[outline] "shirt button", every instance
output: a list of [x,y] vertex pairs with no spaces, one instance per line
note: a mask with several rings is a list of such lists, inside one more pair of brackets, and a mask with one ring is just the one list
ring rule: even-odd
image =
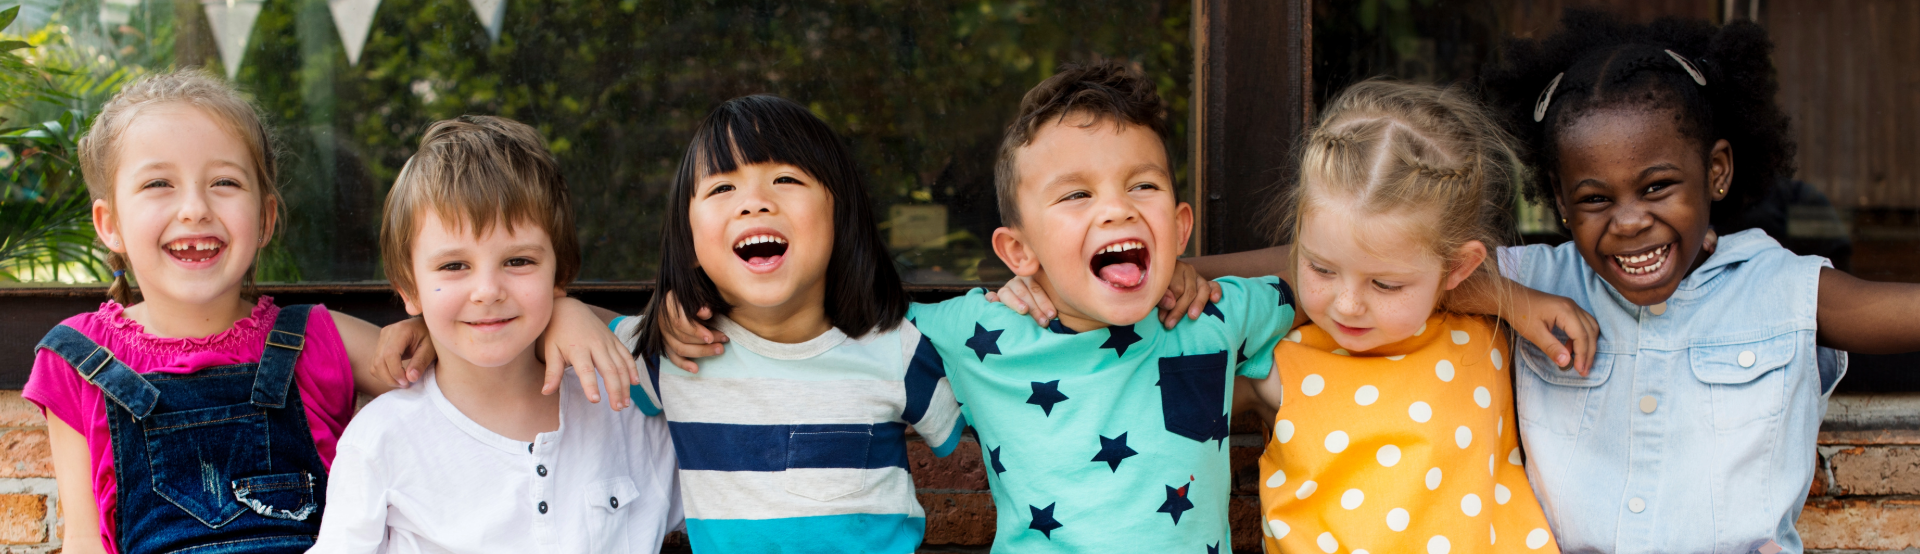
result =
[[548,472],[544,465],[537,465],[536,470],[537,473],[540,477],[544,477],[548,475]]
[[548,511],[548,504],[544,501],[542,501],[538,504],[537,508],[540,514],[546,514]]
[[1755,354],[1751,351],[1743,351],[1738,356],[1738,363],[1742,368],[1752,367],[1755,362]]
[[1639,409],[1646,414],[1651,414],[1656,410],[1658,402],[1654,396],[1648,395],[1642,397],[1639,402]]
[[536,446],[532,443],[529,443],[528,449],[531,454],[534,450],[534,446]]
[[1629,509],[1634,513],[1640,513],[1644,511],[1646,507],[1645,502],[1641,498],[1635,497],[1628,502]]
[[1658,316],[1663,315],[1667,310],[1667,302],[1662,302],[1649,307],[1649,309],[1653,315]]
[[620,506],[617,497],[610,497],[609,501],[611,507],[616,509]]

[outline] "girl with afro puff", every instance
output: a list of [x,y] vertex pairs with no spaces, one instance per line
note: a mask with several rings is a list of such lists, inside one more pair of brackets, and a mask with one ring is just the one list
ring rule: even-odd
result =
[[1589,371],[1560,367],[1530,345],[1516,347],[1516,401],[1528,472],[1562,548],[1569,552],[1801,552],[1802,543],[1794,527],[1815,470],[1815,442],[1827,398],[1846,370],[1846,352],[1888,353],[1920,350],[1920,285],[1866,282],[1832,268],[1826,258],[1794,255],[1758,229],[1741,230],[1747,211],[1794,172],[1787,118],[1775,103],[1776,81],[1768,35],[1756,24],[1665,20],[1634,26],[1596,13],[1572,12],[1563,20],[1563,31],[1540,41],[1512,41],[1501,62],[1484,74],[1482,86],[1527,148],[1535,171],[1525,184],[1529,196],[1555,209],[1574,240],[1563,245],[1514,247],[1500,253],[1503,274],[1527,287],[1571,298],[1598,319],[1602,334]]

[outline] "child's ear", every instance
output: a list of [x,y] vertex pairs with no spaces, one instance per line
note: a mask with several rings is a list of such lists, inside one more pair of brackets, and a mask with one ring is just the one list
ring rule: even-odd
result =
[[1731,147],[1729,142],[1723,139],[1717,141],[1709,154],[1708,194],[1712,201],[1716,201],[1724,199],[1728,193],[1734,171],[1733,159],[1731,155]]
[[995,253],[1016,275],[1030,277],[1037,274],[1040,268],[1037,257],[1025,240],[1021,231],[1010,227],[1000,227],[993,232],[992,241]]
[[413,294],[401,287],[394,287],[396,294],[400,296],[403,301],[404,307],[409,316],[418,316],[423,313],[418,304]]
[[1179,227],[1179,253],[1185,253],[1188,247],[1194,222],[1192,208],[1188,203],[1179,202],[1176,213],[1176,220]]
[[125,254],[126,250],[121,241],[118,233],[117,224],[110,207],[105,199],[95,199],[91,211],[93,224],[100,241],[106,245],[108,249],[116,253]]
[[267,196],[264,200],[264,211],[262,233],[257,247],[264,248],[273,236],[277,228],[277,219],[279,212],[279,198],[275,196]]
[[1446,275],[1444,289],[1453,290],[1473,274],[1488,257],[1488,250],[1482,242],[1475,240],[1461,245],[1454,255],[1454,266]]

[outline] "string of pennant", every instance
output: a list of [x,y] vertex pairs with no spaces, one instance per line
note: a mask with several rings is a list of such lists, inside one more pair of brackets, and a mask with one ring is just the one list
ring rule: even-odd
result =
[[[235,78],[240,67],[254,26],[265,0],[200,0],[203,10],[213,32],[215,42],[228,77]],[[356,66],[381,0],[328,0],[328,7],[351,64]],[[507,0],[468,0],[492,41],[498,41],[502,29]],[[101,20],[109,25],[125,24],[140,0],[103,0],[101,7]]]

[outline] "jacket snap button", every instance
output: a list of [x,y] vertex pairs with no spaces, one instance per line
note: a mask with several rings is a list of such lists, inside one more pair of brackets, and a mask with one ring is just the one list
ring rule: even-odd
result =
[[1663,315],[1667,310],[1667,302],[1662,302],[1649,307],[1649,309],[1653,315],[1658,316]]
[[1753,366],[1755,362],[1755,354],[1751,351],[1743,351],[1738,356],[1738,362],[1741,367],[1745,368],[1749,368]]
[[1640,513],[1644,511],[1646,507],[1645,502],[1641,498],[1635,497],[1630,500],[1628,504],[1629,509],[1634,513]]
[[1642,397],[1639,403],[1639,407],[1642,412],[1646,414],[1652,414],[1657,408],[1658,401],[1654,396],[1648,395]]

